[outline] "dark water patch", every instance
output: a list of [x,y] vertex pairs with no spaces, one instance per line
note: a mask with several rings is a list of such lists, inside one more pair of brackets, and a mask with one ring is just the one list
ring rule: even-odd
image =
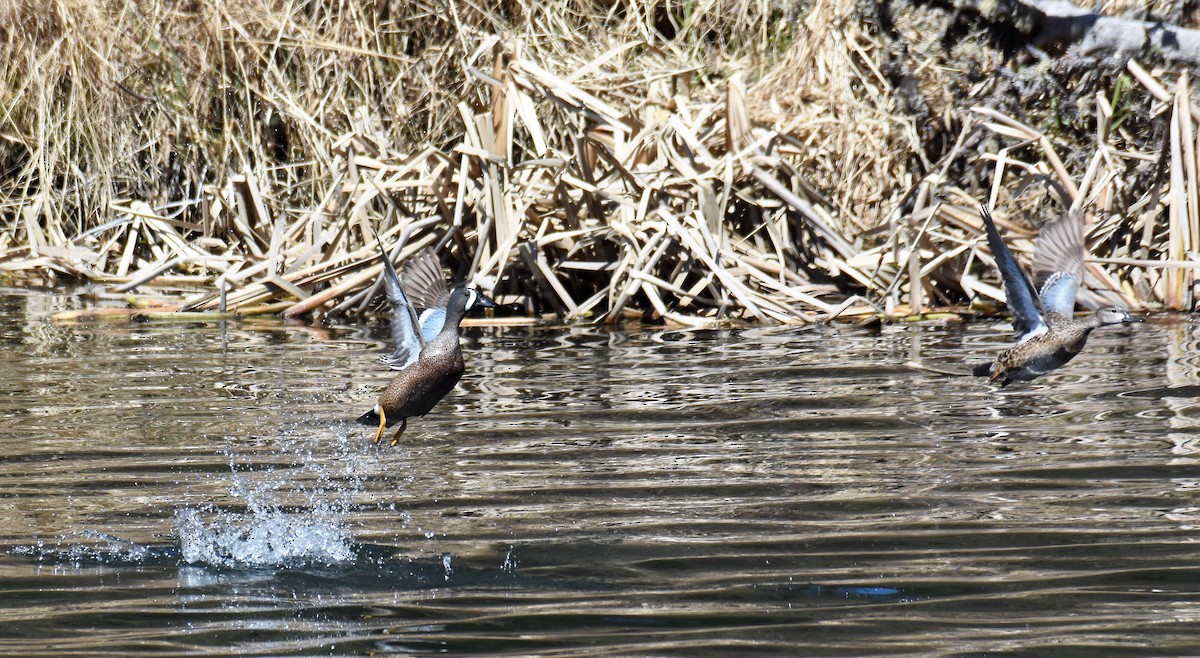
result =
[[1145,480],[1158,482],[1179,478],[1200,478],[1200,462],[1194,464],[1176,465],[1146,464],[1096,465],[1080,465],[1076,466],[1062,465],[1051,468],[1011,468],[994,471],[990,476],[1020,479],[1027,483],[1040,480],[1066,481],[1084,484],[1091,482],[1110,482],[1116,480]]
[[1170,398],[1195,399],[1200,397],[1200,385],[1194,384],[1164,387],[1156,387],[1126,391],[1121,391],[1114,394],[1118,397],[1137,398],[1156,400]]

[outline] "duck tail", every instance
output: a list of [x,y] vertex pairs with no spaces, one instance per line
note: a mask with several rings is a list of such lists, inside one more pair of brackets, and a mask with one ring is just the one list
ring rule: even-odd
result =
[[371,426],[378,426],[379,424],[380,418],[376,410],[372,409],[358,418],[356,422],[360,424]]
[[993,363],[989,361],[973,366],[972,372],[974,376],[990,376]]

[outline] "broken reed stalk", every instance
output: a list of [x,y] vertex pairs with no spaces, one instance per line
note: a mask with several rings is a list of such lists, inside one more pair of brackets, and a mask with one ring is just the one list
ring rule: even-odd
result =
[[[1129,72],[1155,101],[1170,109],[1167,177],[1153,177],[1154,151],[1117,146],[1112,107],[1098,101],[1096,147],[1085,172],[1072,171],[1050,136],[998,110],[979,108],[959,114],[963,128],[953,148],[903,195],[906,154],[921,151],[907,122],[893,116],[890,86],[875,61],[883,47],[845,21],[855,3],[831,0],[812,12],[775,67],[750,87],[736,74],[717,84],[705,83],[687,50],[645,48],[616,38],[581,53],[554,42],[459,35],[419,66],[389,51],[373,18],[349,12],[330,27],[296,14],[268,31],[295,39],[255,39],[258,17],[204,1],[196,4],[196,59],[210,57],[262,80],[255,93],[204,104],[190,85],[155,91],[183,116],[189,107],[211,107],[223,130],[226,178],[197,187],[186,198],[114,197],[115,183],[95,199],[71,201],[70,193],[26,184],[27,197],[8,188],[0,202],[0,270],[96,280],[121,291],[165,283],[192,291],[183,308],[204,311],[280,308],[285,315],[360,312],[372,301],[379,266],[368,228],[374,225],[402,255],[435,244],[455,276],[497,296],[571,320],[608,321],[650,316],[688,327],[736,321],[810,322],[855,312],[903,314],[984,298],[1003,299],[975,210],[980,196],[952,184],[950,166],[990,166],[989,202],[1001,223],[1037,206],[1036,225],[1069,206],[1083,206],[1090,217],[1087,305],[1111,298],[1133,307],[1191,308],[1197,245],[1196,111],[1186,73],[1171,85],[1131,61]],[[31,156],[26,180],[53,180],[70,153],[57,141]],[[386,120],[356,88],[397,89],[409,83],[428,92],[408,104],[401,95]],[[353,64],[338,69],[324,33],[356,36]],[[452,63],[465,74],[464,87],[451,94],[427,70]],[[49,90],[58,74],[23,60],[23,85]],[[990,131],[1004,146],[972,162],[966,140]],[[397,146],[393,132],[412,121],[431,136],[414,149]],[[116,85],[87,86],[84,79],[76,115]],[[140,106],[151,129],[169,133],[160,116]],[[94,146],[119,154],[130,150],[96,138]],[[306,96],[297,79],[314,89],[342,91]],[[895,231],[879,233],[877,217],[888,218]],[[713,16],[698,10],[688,24],[700,25]],[[1015,226],[1017,255],[1030,248]],[[263,143],[284,155],[274,167]],[[534,23],[555,19],[531,6]],[[37,111],[54,116],[47,96]],[[472,11],[469,21],[491,20]],[[119,190],[144,189],[127,181]]]

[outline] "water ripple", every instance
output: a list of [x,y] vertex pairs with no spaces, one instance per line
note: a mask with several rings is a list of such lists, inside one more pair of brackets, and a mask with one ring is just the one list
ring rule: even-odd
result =
[[906,369],[909,359],[960,370],[1001,348],[1008,328],[997,324],[885,327],[877,334],[852,329],[776,327],[717,331],[471,330],[466,338],[468,373],[457,390],[426,418],[415,419],[397,448],[370,446],[370,429],[352,423],[390,377],[376,362],[388,335],[383,327],[298,327],[260,321],[189,326],[47,325],[44,313],[79,303],[71,297],[0,295],[9,387],[0,401],[0,528],[0,652],[9,655],[282,655],[396,653],[563,655],[1048,655],[1185,655],[1200,652],[1200,572],[1193,560],[1200,517],[1200,461],[1196,457],[1199,332],[1194,324],[1164,322],[1095,335],[1086,352],[1057,374],[1002,390],[977,380]]

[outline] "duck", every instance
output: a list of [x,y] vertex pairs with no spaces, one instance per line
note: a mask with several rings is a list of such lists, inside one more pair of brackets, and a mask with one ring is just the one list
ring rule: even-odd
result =
[[475,308],[495,307],[496,303],[472,287],[460,287],[450,290],[443,277],[440,264],[432,251],[423,251],[406,263],[404,268],[408,289],[424,308],[420,315],[406,293],[405,288],[380,239],[376,235],[384,265],[383,280],[391,311],[391,332],[393,352],[382,359],[393,369],[399,371],[384,390],[372,409],[357,419],[360,424],[378,426],[372,443],[379,444],[387,428],[399,423],[400,427],[391,439],[391,446],[397,445],[406,428],[408,418],[424,416],[456,386],[464,373],[465,365],[459,339],[460,324],[467,312]]
[[1127,310],[1116,306],[1104,306],[1085,316],[1074,318],[1075,299],[1083,279],[1084,248],[1081,212],[1072,210],[1043,226],[1036,240],[1033,263],[1035,274],[1043,281],[1040,292],[1018,264],[1000,235],[987,207],[981,206],[980,211],[985,227],[988,243],[1001,275],[1017,344],[1001,352],[993,361],[977,365],[973,370],[974,376],[988,376],[990,382],[1004,387],[1014,381],[1029,381],[1064,366],[1082,351],[1092,331],[1103,326],[1142,322],[1142,318],[1130,315]]

